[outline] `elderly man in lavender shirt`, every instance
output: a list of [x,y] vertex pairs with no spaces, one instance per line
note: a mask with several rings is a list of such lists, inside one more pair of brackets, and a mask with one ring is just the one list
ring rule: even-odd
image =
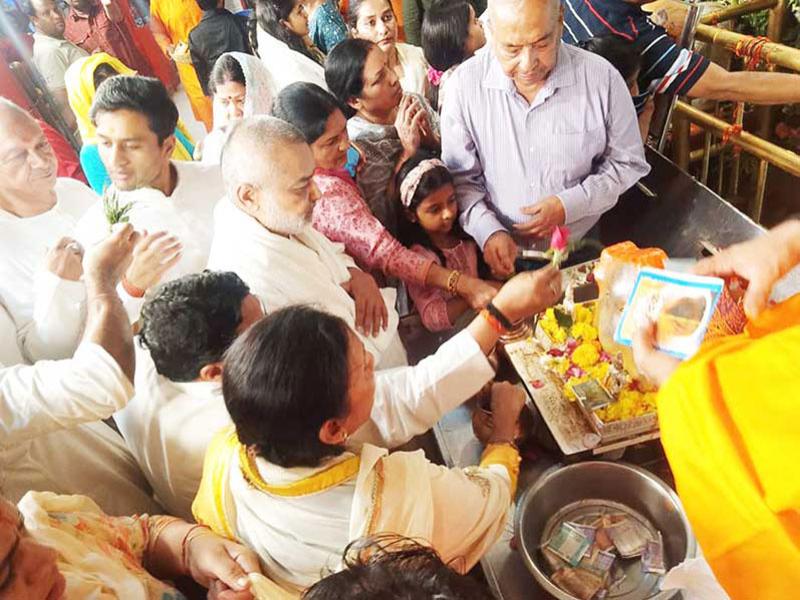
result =
[[587,233],[605,212],[615,205],[620,194],[649,172],[630,93],[619,73],[604,59],[560,42],[563,18],[559,0],[489,0],[490,49],[471,58],[455,71],[442,111],[442,158],[454,176],[463,229],[477,240],[494,275],[503,278],[513,273],[518,246],[546,250],[552,229],[565,224],[570,227],[573,241]]

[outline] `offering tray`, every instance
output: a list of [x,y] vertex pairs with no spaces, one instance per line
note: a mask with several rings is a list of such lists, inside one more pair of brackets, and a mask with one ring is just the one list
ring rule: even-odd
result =
[[[575,502],[565,506],[549,518],[543,529],[540,546],[545,546],[562,522],[587,522],[603,515],[623,515],[646,531],[653,540],[658,536],[659,532],[647,518],[624,504],[606,499],[587,499]],[[639,556],[630,559],[618,558],[615,562],[617,567],[624,575],[623,579],[610,587],[606,600],[645,600],[659,594],[661,575],[643,572]],[[542,564],[546,564],[546,560],[541,558]]]
[[[657,416],[654,412],[625,419],[604,422],[589,408],[580,401],[567,398],[565,392],[565,381],[543,363],[554,344],[536,321],[533,327],[533,335],[507,341],[503,349],[563,454],[570,455],[591,451],[594,455],[620,449],[659,437]],[[595,261],[564,270],[563,275],[567,291],[564,306],[570,304],[591,307],[597,297],[597,289],[590,274],[595,266]]]

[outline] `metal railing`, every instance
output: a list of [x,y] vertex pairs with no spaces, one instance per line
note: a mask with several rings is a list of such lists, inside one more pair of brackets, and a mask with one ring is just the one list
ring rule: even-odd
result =
[[[720,161],[718,176],[718,192],[722,192],[724,161],[728,149],[734,148],[731,189],[733,194],[737,194],[740,175],[740,151],[748,153],[759,160],[755,194],[748,208],[751,216],[757,223],[761,218],[769,166],[772,165],[800,178],[800,155],[767,140],[773,127],[774,113],[769,105],[757,107],[757,131],[753,133],[742,130],[744,103],[737,103],[733,123],[723,120],[716,114],[710,114],[676,98],[671,114],[673,156],[681,168],[687,169],[692,161],[702,161],[701,180],[707,184],[711,157],[718,157]],[[800,73],[800,50],[780,44],[783,25],[787,15],[784,0],[752,0],[706,14],[696,21],[693,38],[725,49],[748,61],[764,62],[769,70],[781,68]],[[770,10],[770,15],[766,38],[756,38],[718,27],[720,23],[763,10]],[[691,151],[689,140],[691,122],[704,130],[704,148]],[[685,28],[682,37],[688,35]],[[687,28],[694,23],[687,22]],[[664,133],[663,129],[655,133]]]

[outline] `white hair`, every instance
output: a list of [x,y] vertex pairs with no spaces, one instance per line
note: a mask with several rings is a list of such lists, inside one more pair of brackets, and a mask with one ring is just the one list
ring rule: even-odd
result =
[[299,131],[291,124],[272,116],[254,116],[242,120],[233,125],[222,150],[220,163],[223,178],[229,197],[235,197],[237,188],[242,184],[255,184],[265,179],[275,169],[275,157],[289,146],[297,144],[307,144]]

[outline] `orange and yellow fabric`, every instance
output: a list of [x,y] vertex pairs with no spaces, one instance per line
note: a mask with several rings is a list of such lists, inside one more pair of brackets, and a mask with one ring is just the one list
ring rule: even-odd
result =
[[162,29],[169,38],[171,46],[186,50],[178,56],[174,56],[179,76],[190,102],[195,118],[204,123],[207,131],[211,130],[213,122],[213,112],[211,99],[205,96],[202,89],[188,51],[188,34],[200,23],[202,12],[195,0],[152,0],[150,4],[151,21],[154,29]]
[[800,449],[800,294],[764,312],[739,335],[707,341],[695,357],[680,366],[659,391],[658,402],[662,441],[676,481],[678,491],[705,556],[721,584],[733,600],[782,600],[797,597],[800,589],[800,477],[797,472]]
[[[136,72],[125,65],[118,59],[104,52],[99,52],[78,60],[66,71],[65,78],[69,104],[76,118],[80,135],[83,143],[95,143],[96,131],[89,115],[96,91],[94,84],[94,72],[99,66],[104,64],[108,65],[121,75],[136,75]],[[179,119],[176,128],[177,142],[171,158],[176,160],[191,161],[194,147],[192,139],[184,123]]]

